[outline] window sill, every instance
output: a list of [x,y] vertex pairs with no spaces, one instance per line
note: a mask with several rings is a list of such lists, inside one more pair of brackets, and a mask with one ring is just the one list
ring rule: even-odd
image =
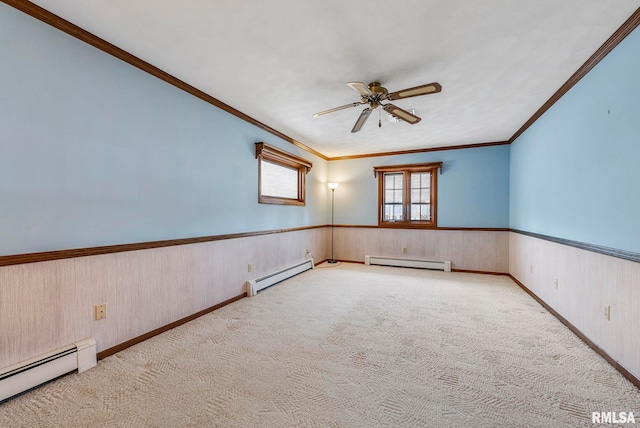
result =
[[390,227],[407,228],[426,229],[433,228],[437,228],[437,225],[434,223],[426,223],[404,222],[398,222],[380,221],[377,226]]

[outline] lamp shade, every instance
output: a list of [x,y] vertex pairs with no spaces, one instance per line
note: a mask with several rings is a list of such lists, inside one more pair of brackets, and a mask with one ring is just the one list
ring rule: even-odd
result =
[[331,190],[335,190],[337,187],[338,189],[339,183],[331,182],[329,183],[327,183],[327,185]]

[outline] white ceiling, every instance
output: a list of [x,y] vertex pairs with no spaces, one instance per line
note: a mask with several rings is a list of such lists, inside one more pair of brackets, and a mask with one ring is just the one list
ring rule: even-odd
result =
[[[314,1],[292,0],[109,0],[88,2],[84,0],[34,0],[35,3],[203,91],[238,110],[329,157],[470,144],[508,140],[626,20],[640,5],[640,0],[488,0],[468,1],[436,0],[332,0]],[[413,109],[423,120],[415,125],[389,122],[382,111],[382,128],[378,128],[378,108],[359,133],[349,133],[364,105],[313,119],[313,113],[360,100],[358,94],[344,84],[349,81],[370,82],[378,79],[390,92],[436,81],[444,87],[441,93],[393,102],[400,108]]]

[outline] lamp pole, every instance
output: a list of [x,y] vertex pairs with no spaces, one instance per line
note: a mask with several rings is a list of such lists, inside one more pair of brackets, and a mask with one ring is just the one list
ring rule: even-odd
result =
[[332,225],[331,234],[331,259],[327,262],[333,264],[337,263],[334,257],[334,206],[335,190],[339,185],[339,183],[327,183],[328,187],[332,190],[332,204],[331,227]]

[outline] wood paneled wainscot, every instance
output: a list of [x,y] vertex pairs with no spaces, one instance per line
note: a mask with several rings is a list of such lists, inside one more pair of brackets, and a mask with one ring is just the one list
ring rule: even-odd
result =
[[[509,272],[517,280],[569,323],[610,358],[612,364],[630,372],[636,379],[640,377],[640,263],[571,246],[510,231],[510,261]],[[605,305],[610,307],[609,320],[605,316]]]
[[363,262],[365,255],[371,255],[404,258],[451,261],[453,270],[474,271],[493,273],[507,273],[509,265],[508,256],[509,232],[505,230],[485,229],[449,229],[445,228],[429,229],[408,229],[386,228],[371,226],[335,226],[335,257],[340,260]]
[[[329,228],[323,227],[271,232],[239,237],[213,237],[207,242],[178,245],[166,245],[156,248],[116,252],[51,260],[52,253],[41,253],[47,261],[16,264],[21,256],[0,257],[10,264],[0,268],[0,369],[90,337],[96,338],[98,352],[109,349],[229,300],[244,296],[244,282],[304,260],[307,248],[319,262],[328,257]],[[95,321],[94,306],[106,303],[107,318]],[[99,247],[88,253],[98,253]],[[142,244],[132,244],[135,249]],[[248,273],[248,263],[253,268]]]

